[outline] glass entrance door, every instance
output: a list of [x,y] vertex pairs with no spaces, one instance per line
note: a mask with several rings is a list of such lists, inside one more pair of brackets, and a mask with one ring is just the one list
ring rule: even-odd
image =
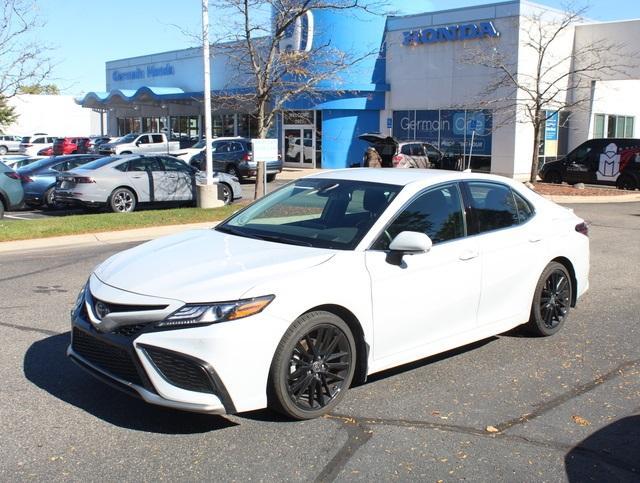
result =
[[289,111],[284,113],[283,118],[284,121],[282,133],[282,147],[283,151],[282,156],[285,164],[294,167],[301,167],[314,168],[316,164],[316,131],[313,123],[315,116],[315,111]]

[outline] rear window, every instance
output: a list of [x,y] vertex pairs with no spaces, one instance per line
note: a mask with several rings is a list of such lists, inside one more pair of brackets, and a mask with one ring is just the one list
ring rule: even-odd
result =
[[26,144],[30,142],[31,137],[30,136],[26,136],[21,139],[21,143],[25,143]]
[[98,169],[122,158],[109,156],[107,157],[103,157],[82,165],[81,169]]

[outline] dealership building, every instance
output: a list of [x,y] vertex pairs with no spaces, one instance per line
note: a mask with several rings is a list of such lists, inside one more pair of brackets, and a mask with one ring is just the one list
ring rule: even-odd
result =
[[[499,58],[511,65],[521,80],[534,75],[538,57],[525,43],[538,15],[549,24],[563,17],[564,13],[529,1],[510,1],[464,8],[402,16],[383,17],[364,13],[312,12],[313,19],[298,26],[305,32],[295,32],[286,40],[288,48],[301,49],[330,42],[333,47],[364,57],[361,62],[339,73],[338,79],[318,84],[314,95],[290,101],[279,115],[272,134],[278,138],[285,166],[299,167],[344,168],[360,162],[367,144],[357,138],[363,133],[377,132],[403,140],[425,140],[448,154],[464,157],[473,169],[518,178],[529,177],[534,134],[531,125],[523,121],[521,91],[515,96],[503,88],[490,89],[500,79]],[[572,77],[568,71],[580,71],[587,65],[588,57],[573,55],[601,42],[624,46],[611,55],[624,53],[625,45],[640,38],[640,20],[597,22],[586,19],[566,29],[554,44],[548,76],[560,80],[554,83],[564,104],[571,105],[584,98],[579,107],[563,110],[546,120],[538,153],[541,159],[556,159],[588,139],[600,137],[640,137],[640,99],[640,67],[629,57],[621,68],[592,73],[588,79]],[[203,66],[201,49],[192,48],[106,62],[106,92],[91,92],[76,101],[84,107],[107,113],[106,129],[112,136],[142,131],[170,131],[176,137],[199,137],[203,135]],[[256,136],[256,126],[250,111],[224,109],[216,101],[217,96],[249,85],[238,81],[231,59],[214,48],[212,60],[213,136]],[[377,55],[363,55],[375,51]]]

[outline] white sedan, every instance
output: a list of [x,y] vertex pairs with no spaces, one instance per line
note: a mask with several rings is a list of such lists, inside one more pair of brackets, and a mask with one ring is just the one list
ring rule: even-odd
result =
[[588,288],[589,242],[586,223],[570,211],[546,200],[515,181],[496,176],[435,170],[390,170],[354,169],[328,172],[299,179],[246,207],[213,229],[191,231],[152,241],[115,255],[94,269],[72,312],[72,338],[67,354],[85,369],[148,402],[179,409],[220,414],[250,411],[268,406],[296,419],[313,418],[333,410],[353,382],[366,380],[367,375],[471,343],[522,325],[537,336],[554,335],[565,323],[570,309]]

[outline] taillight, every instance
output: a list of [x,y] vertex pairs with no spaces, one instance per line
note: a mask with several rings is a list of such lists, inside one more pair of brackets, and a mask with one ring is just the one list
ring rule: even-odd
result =
[[402,161],[403,157],[401,154],[399,155],[397,155],[392,158],[393,165],[396,166]]
[[244,154],[243,159],[245,161],[251,161],[252,159],[252,154],[247,152],[247,153]]
[[33,182],[33,180],[30,176],[26,175],[19,175],[20,178],[23,183],[26,183]]
[[20,180],[21,178],[19,174],[15,172],[5,172],[4,174],[10,178],[16,180]]
[[589,231],[588,224],[585,222],[581,222],[583,223],[580,223],[575,226],[575,230],[580,233],[588,237],[589,235]]
[[94,179],[90,177],[75,177],[75,182],[79,184],[96,183],[95,179]]

